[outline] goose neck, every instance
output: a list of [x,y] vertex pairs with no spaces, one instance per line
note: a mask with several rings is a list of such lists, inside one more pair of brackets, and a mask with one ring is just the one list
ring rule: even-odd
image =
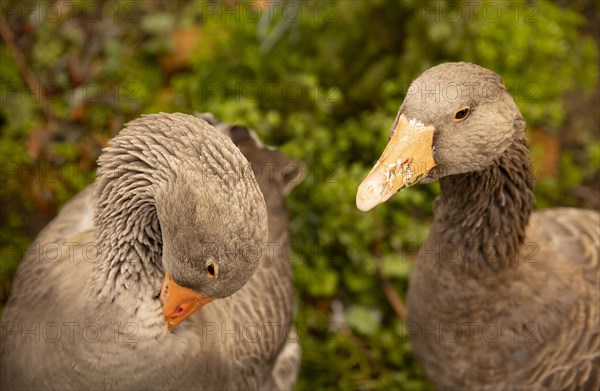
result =
[[443,253],[455,255],[450,256],[464,270],[476,272],[486,270],[495,272],[519,265],[519,251],[525,239],[525,232],[534,202],[533,181],[528,145],[525,138],[516,140],[491,166],[479,171],[445,177],[441,179],[442,194],[436,204],[433,237],[441,245],[447,247]]
[[158,290],[163,276],[161,259],[162,255],[162,233],[155,205],[156,183],[160,171],[152,170],[146,163],[141,162],[121,164],[106,164],[99,172],[99,177],[96,183],[96,225],[99,257],[102,261],[96,265],[96,289],[112,299],[126,291],[146,297],[153,295],[148,292]]

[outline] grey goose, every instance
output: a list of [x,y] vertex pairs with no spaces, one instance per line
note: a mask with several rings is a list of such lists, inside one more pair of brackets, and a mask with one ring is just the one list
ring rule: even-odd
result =
[[[261,191],[277,193],[278,183],[257,183],[250,164],[231,140],[204,121],[188,114],[151,114],[128,123],[100,154],[97,180],[64,206],[56,218],[38,235],[20,265],[2,318],[1,388],[7,390],[66,389],[291,389],[299,366],[299,349],[291,331],[292,295],[288,260],[279,253],[271,257],[265,250],[268,240],[286,238],[287,220],[274,225]],[[281,199],[272,198],[279,203],[273,206],[279,212]]]
[[398,191],[420,182],[425,183],[439,179],[442,191],[435,204],[433,225],[426,241],[422,245],[407,293],[407,329],[415,354],[433,385],[438,389],[515,390],[600,389],[600,215],[597,211],[563,208],[532,211],[534,205],[533,178],[523,117],[499,76],[491,71],[471,63],[445,63],[427,70],[413,82],[392,126],[389,142],[378,162],[358,188],[356,206],[365,211],[388,199]]

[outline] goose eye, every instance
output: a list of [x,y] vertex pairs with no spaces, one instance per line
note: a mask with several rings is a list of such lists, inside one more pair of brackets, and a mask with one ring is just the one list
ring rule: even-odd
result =
[[470,112],[470,108],[469,107],[465,107],[463,108],[462,108],[455,113],[454,119],[455,121],[459,121],[463,120],[468,116]]
[[206,269],[208,276],[208,278],[212,279],[216,279],[218,276],[218,266],[215,262],[211,261],[208,261],[206,264]]

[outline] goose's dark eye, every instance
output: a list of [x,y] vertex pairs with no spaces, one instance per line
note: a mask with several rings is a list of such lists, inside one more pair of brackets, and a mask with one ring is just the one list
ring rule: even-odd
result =
[[469,107],[465,107],[463,108],[462,108],[455,113],[454,118],[455,121],[459,121],[463,120],[468,116],[470,112],[470,108]]
[[218,266],[215,262],[211,261],[208,261],[206,264],[206,269],[208,276],[208,278],[212,279],[216,279],[218,276]]

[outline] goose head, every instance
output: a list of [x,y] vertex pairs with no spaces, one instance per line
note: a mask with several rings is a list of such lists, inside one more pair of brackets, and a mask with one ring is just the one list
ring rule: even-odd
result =
[[[104,275],[117,284],[103,284],[115,291],[122,285],[131,287],[132,278],[142,284],[150,277],[153,290],[162,278],[159,299],[168,328],[172,330],[191,315],[213,300],[228,297],[241,289],[252,276],[260,261],[267,239],[267,217],[265,201],[248,162],[231,140],[200,119],[189,115],[160,113],[143,117],[127,124],[104,151],[99,161],[99,177],[97,183],[97,222],[100,246],[107,261],[103,266]],[[143,261],[132,265],[126,259],[134,256]],[[129,282],[119,285],[119,278]],[[139,272],[138,268],[146,268],[146,272]]]
[[481,170],[491,165],[511,144],[515,137],[523,137],[521,128],[515,125],[522,117],[515,103],[497,74],[478,65],[462,63],[446,63],[430,68],[415,80],[408,89],[406,97],[391,128],[388,144],[374,167],[359,186],[356,199],[357,207],[364,212],[389,199],[393,194],[417,183],[427,183],[443,177]]
[[178,179],[185,178],[184,173],[179,172],[176,179],[167,186],[164,192],[159,192],[156,201],[157,214],[161,225],[163,245],[162,262],[165,274],[160,296],[165,320],[171,330],[192,314],[213,300],[227,297],[238,291],[250,279],[258,265],[263,252],[266,239],[266,216],[263,197],[254,187],[236,188],[234,181],[254,181],[254,177],[238,177],[236,173],[228,181],[227,186],[222,186],[224,178],[204,178],[200,180]]

